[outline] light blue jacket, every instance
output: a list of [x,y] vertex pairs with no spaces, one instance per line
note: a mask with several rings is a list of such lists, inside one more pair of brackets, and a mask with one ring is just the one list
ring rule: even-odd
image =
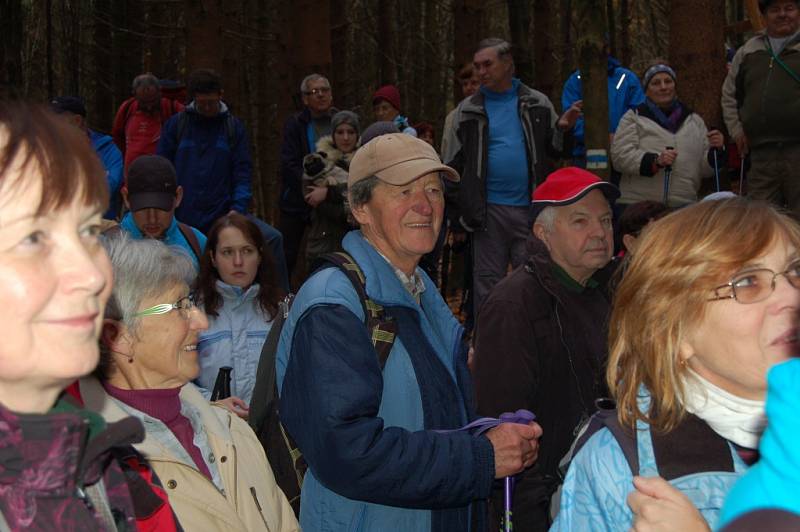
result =
[[[196,270],[199,270],[199,265],[198,258],[189,243],[179,229],[177,221],[173,216],[171,224],[165,233],[162,242],[169,246],[175,246],[180,248],[186,252],[191,260]],[[142,239],[146,238],[136,224],[130,211],[120,220],[120,227],[128,233],[132,239]],[[201,254],[202,254],[205,248],[207,240],[206,236],[197,229],[193,227],[189,226],[197,238]]]
[[260,285],[254,284],[246,290],[229,285],[219,280],[215,284],[222,298],[222,305],[217,309],[218,317],[208,315],[209,327],[199,335],[198,345],[200,373],[195,382],[205,398],[210,398],[220,366],[229,366],[233,368],[231,375],[231,394],[240,398],[249,404],[252,397],[261,350],[272,324],[272,319],[263,313],[256,299]]
[[[398,334],[382,373],[376,355],[363,324],[363,308],[348,278],[337,268],[326,268],[313,275],[298,292],[281,334],[276,363],[282,420],[310,465],[303,482],[300,515],[303,532],[334,531],[428,531],[436,523],[437,530],[465,532],[469,529],[469,512],[477,511],[471,502],[489,497],[494,473],[493,451],[488,439],[461,432],[443,434],[430,429],[458,428],[468,421],[471,409],[464,399],[471,396],[463,351],[459,350],[462,329],[428,277],[422,273],[426,288],[418,305],[397,278],[392,268],[356,230],[345,235],[343,246],[365,273],[368,297],[394,312],[400,330],[412,331],[412,337]],[[450,419],[451,427],[436,426],[431,420],[444,414]],[[408,347],[426,340],[432,349],[420,360],[422,348]],[[445,411],[447,403],[459,405]]]
[[800,514],[800,429],[800,359],[794,359],[772,367],[768,374],[768,387],[766,407],[768,426],[760,443],[760,459],[733,488],[726,499],[719,525],[724,526],[742,514],[761,509],[779,509]]
[[[603,428],[591,437],[575,456],[570,466],[563,486],[560,510],[550,530],[565,532],[583,530],[596,532],[630,530],[633,520],[633,515],[626,502],[628,494],[633,491],[633,474],[617,441],[608,429]],[[724,499],[733,485],[748,468],[733,447],[728,444],[733,458],[734,472],[707,472],[691,474],[674,479],[669,482],[684,493],[698,509],[712,528],[717,523]],[[637,441],[640,476],[659,476],[649,426],[641,421],[637,421]],[[640,396],[639,406],[645,411],[649,406],[649,396]]]

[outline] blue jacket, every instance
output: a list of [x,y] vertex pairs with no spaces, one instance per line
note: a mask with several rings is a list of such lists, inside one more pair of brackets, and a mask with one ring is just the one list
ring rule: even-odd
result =
[[[570,465],[562,490],[560,511],[550,530],[557,531],[591,530],[592,532],[630,530],[633,520],[633,515],[626,502],[627,496],[634,489],[632,472],[617,441],[608,429],[603,428],[592,436],[575,456]],[[712,528],[717,523],[724,498],[734,484],[748,468],[733,447],[728,443],[733,463],[734,472],[713,471],[688,474],[674,479],[669,482],[687,496]],[[637,438],[640,476],[661,476],[657,467],[649,425],[637,421]],[[640,406],[645,412],[649,405],[649,395],[642,395],[640,399]]]
[[[609,132],[614,134],[622,116],[630,109],[634,109],[646,99],[639,80],[635,73],[622,67],[618,60],[609,55],[608,60],[608,98],[609,120]],[[573,103],[583,98],[580,71],[576,69],[565,83],[562,92],[562,108],[565,112]],[[586,149],[584,142],[584,119],[581,115],[574,128],[575,144],[573,151],[573,157],[584,157]]]
[[119,192],[123,182],[123,158],[120,151],[113,141],[112,137],[89,129],[88,132],[92,146],[106,170],[106,176],[109,188],[110,199],[109,208],[103,217],[111,220],[116,219],[119,211]]
[[800,396],[800,359],[794,359],[772,367],[768,374],[768,387],[766,409],[769,424],[760,443],[760,459],[734,487],[726,499],[719,525],[721,527],[743,514],[755,510],[771,508],[784,510],[800,515],[800,497],[797,492],[800,487]]
[[[170,159],[175,166],[179,185],[183,187],[183,199],[176,211],[176,218],[206,233],[216,219],[232,210],[246,214],[252,195],[251,182],[252,164],[246,131],[239,118],[234,118],[233,146],[229,145],[225,125],[229,112],[225,104],[221,103],[220,113],[216,117],[208,118],[196,113],[193,102],[183,112],[173,115],[163,127],[158,147],[158,154]],[[177,138],[179,121],[184,112],[188,118],[181,140]]]
[[206,398],[210,398],[220,366],[232,366],[231,394],[240,398],[249,404],[251,400],[262,347],[272,325],[272,319],[263,313],[256,298],[260,289],[257,283],[244,290],[218,280],[215,287],[222,297],[222,304],[217,310],[218,316],[208,316],[209,327],[199,335],[198,348],[199,354],[200,374],[195,383]]
[[493,449],[488,439],[461,432],[441,433],[431,429],[454,429],[466,424],[473,412],[471,384],[461,343],[462,329],[428,277],[422,273],[426,288],[418,305],[396,277],[393,269],[356,230],[345,235],[343,246],[365,272],[367,293],[398,323],[398,334],[383,372],[364,324],[361,303],[347,277],[339,270],[331,267],[317,272],[300,289],[282,331],[276,362],[282,422],[297,442],[310,467],[302,485],[301,526],[304,531],[468,531],[471,510],[485,517],[485,505],[471,502],[489,497],[494,475]]
[[[169,246],[175,246],[184,250],[192,260],[195,269],[199,271],[199,265],[198,258],[181,232],[174,216],[172,222],[166,232],[164,238],[160,241]],[[120,222],[120,227],[128,233],[133,239],[142,239],[146,238],[135,223],[131,212],[128,212]],[[193,227],[191,228],[198,240],[200,247],[201,255],[204,250],[206,245],[207,239],[200,231]]]

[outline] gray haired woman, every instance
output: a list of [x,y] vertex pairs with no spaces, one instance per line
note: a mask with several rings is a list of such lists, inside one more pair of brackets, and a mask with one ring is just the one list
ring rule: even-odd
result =
[[197,336],[208,324],[205,314],[196,307],[188,287],[195,271],[188,256],[155,240],[133,240],[120,235],[103,242],[112,261],[115,283],[106,311],[101,340],[101,361],[94,378],[81,380],[80,386],[85,405],[110,421],[127,416],[139,418],[145,426],[145,440],[135,447],[150,460],[166,488],[170,503],[185,530],[297,530],[298,526],[287,500],[277,486],[261,445],[247,424],[223,407],[209,404],[190,381],[198,376]]

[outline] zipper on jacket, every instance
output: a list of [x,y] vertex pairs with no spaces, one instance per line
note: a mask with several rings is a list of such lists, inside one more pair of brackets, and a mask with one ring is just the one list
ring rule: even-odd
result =
[[258,499],[255,487],[250,487],[250,491],[260,516],[266,528],[269,529],[268,524],[264,515],[262,507]]

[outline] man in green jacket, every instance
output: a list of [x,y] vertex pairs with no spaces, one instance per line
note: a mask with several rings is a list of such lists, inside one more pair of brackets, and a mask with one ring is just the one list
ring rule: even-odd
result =
[[749,40],[736,54],[722,89],[722,105],[725,122],[742,156],[749,153],[751,158],[751,169],[748,175],[748,195],[754,198],[766,199],[790,209],[796,218],[800,219],[800,132],[797,126],[800,121],[800,22],[800,5],[798,0],[759,0],[759,7],[766,23],[766,31]]

